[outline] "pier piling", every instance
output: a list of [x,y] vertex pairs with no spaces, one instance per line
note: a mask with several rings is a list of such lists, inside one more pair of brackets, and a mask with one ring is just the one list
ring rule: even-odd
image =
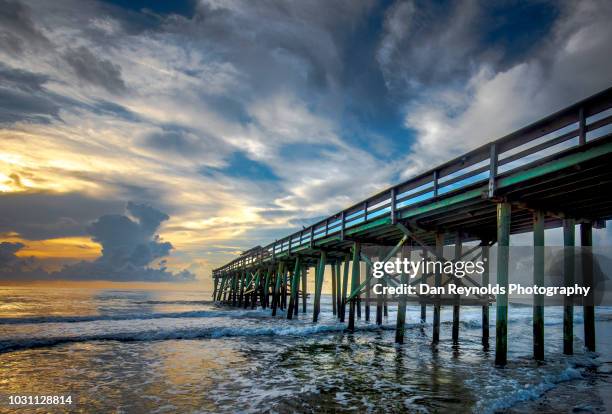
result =
[[508,311],[508,281],[509,259],[510,226],[511,214],[511,205],[507,202],[502,202],[497,204],[497,241],[498,245],[497,264],[497,282],[500,287],[505,289],[503,293],[498,294],[496,298],[497,303],[496,314],[496,342],[495,363],[499,366],[505,366],[507,362],[507,333]]
[[[564,250],[564,282],[565,286],[572,286],[574,283],[574,277],[575,253],[574,249],[575,243],[575,223],[574,219],[563,219],[563,226]],[[564,295],[563,329],[563,353],[569,355],[573,355],[573,298]]]
[[593,290],[593,262],[592,239],[592,223],[581,223],[580,228],[582,250],[581,251],[583,283],[585,287],[591,287],[588,295],[583,302],[583,311],[585,347],[590,351],[595,352],[596,348],[595,343],[595,314]]

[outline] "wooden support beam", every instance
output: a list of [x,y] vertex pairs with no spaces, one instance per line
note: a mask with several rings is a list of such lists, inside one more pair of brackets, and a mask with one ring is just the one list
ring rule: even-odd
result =
[[270,275],[271,271],[269,267],[266,271],[262,299],[262,308],[265,309],[269,306],[269,299],[270,279]]
[[337,290],[336,270],[336,266],[333,262],[331,267],[332,273],[332,311],[334,316],[338,315],[337,314],[337,306],[335,298],[336,298]]
[[232,295],[232,306],[236,306],[238,302],[237,303],[238,296],[237,298],[238,280],[238,275],[235,271],[233,275]]
[[[420,322],[423,324],[427,323],[426,322],[426,304],[423,303],[422,305],[421,303]],[[423,249],[422,250],[422,256],[425,263],[427,262],[428,258],[428,254],[427,250]],[[421,277],[421,282],[426,282],[426,278],[424,278],[425,272]]]
[[[461,297],[458,293],[455,297],[456,302],[453,306],[453,313],[452,336],[452,341],[454,345],[458,344],[459,340],[460,309],[460,303]],[[458,231],[455,237],[455,257],[457,261],[462,255],[462,245],[461,236]],[[455,277],[455,282],[461,286],[461,280],[456,278]]]
[[301,283],[302,281],[302,313],[306,314],[307,310],[307,286],[308,266],[304,264],[304,268],[302,270]]
[[[574,250],[575,242],[575,223],[573,219],[564,219],[563,224],[564,250],[564,282],[565,286],[572,286],[574,283],[574,276],[575,254]],[[573,298],[564,295],[563,331],[563,353],[567,355],[573,355]]]
[[218,277],[214,277],[214,287],[212,296],[213,300],[215,300],[217,295],[218,283],[219,282]]
[[272,316],[276,316],[277,312],[277,308],[279,307],[280,303],[280,290],[282,274],[284,273],[284,262],[278,262],[278,269],[276,273],[276,276],[274,288],[272,296],[273,296],[272,301]]
[[342,299],[342,292],[341,269],[341,260],[337,260],[335,264],[336,270],[335,274],[336,278],[336,296],[332,299],[336,302],[337,316],[339,316],[341,309],[342,303],[341,305]]
[[297,312],[298,303],[299,297],[298,299],[299,280],[301,267],[300,258],[298,255],[295,260],[294,268],[291,280],[291,288],[289,304],[287,312],[287,319],[291,320],[293,317],[296,310]]
[[261,271],[257,270],[255,280],[253,283],[253,287],[251,295],[251,309],[256,309],[257,307],[257,298],[259,291],[260,293],[260,289],[259,287],[261,283],[260,276],[260,272]]
[[[544,228],[545,216],[542,211],[535,211],[534,216],[533,234],[534,254],[533,277],[534,285],[544,286],[545,247]],[[541,361],[544,360],[544,295],[540,294],[535,294],[533,308],[533,347],[534,359]]]
[[243,283],[243,305],[244,309],[247,309],[249,305],[249,299],[250,295],[248,293],[250,280],[249,282],[248,278],[248,272],[246,271],[244,272]]
[[365,321],[368,322],[370,321],[370,306],[371,290],[371,286],[372,266],[368,263],[366,263],[366,273],[365,278],[366,276],[365,297]]
[[221,280],[219,288],[214,296],[214,300],[216,301],[220,301],[222,296],[223,291],[225,282],[225,275],[223,275],[222,277],[221,275]]
[[239,274],[239,284],[240,288],[239,289],[239,293],[238,306],[242,306],[244,297],[244,290],[245,274],[246,273],[241,271]]
[[580,225],[581,245],[581,260],[583,280],[583,286],[591,288],[588,295],[583,302],[584,336],[585,347],[592,352],[596,352],[595,337],[595,314],[593,288],[593,262],[592,239],[592,223],[584,223]]
[[287,309],[287,294],[289,291],[288,276],[289,278],[289,266],[286,266],[283,275],[281,291],[281,309]]
[[[489,313],[490,305],[491,304],[487,303],[482,305],[482,344],[485,350],[488,350],[489,346]],[[482,260],[484,263],[484,271],[482,277],[482,285],[486,287],[489,283],[490,269],[489,257],[489,253],[490,247],[488,243],[482,243]]]
[[[385,320],[388,318],[388,296],[385,289],[385,292],[382,297],[383,299],[383,316]],[[383,287],[388,287],[388,278],[384,277],[382,281]]]
[[498,244],[497,267],[497,282],[500,287],[504,288],[504,293],[497,295],[496,328],[496,343],[495,364],[501,366],[505,366],[507,362],[507,334],[508,312],[508,282],[509,260],[510,223],[511,217],[511,205],[505,201],[497,204],[497,238]]
[[[360,283],[359,281],[360,275],[360,255],[361,247],[360,243],[356,242],[353,245],[352,271],[351,290],[353,291],[357,290]],[[350,302],[349,318],[348,327],[349,331],[354,331],[355,327],[356,297],[353,297]]]
[[[433,324],[432,343],[435,344],[439,343],[440,333],[440,314],[441,308],[439,302],[434,305],[433,320]],[[436,242],[435,255],[437,257],[443,257],[444,237],[444,233],[437,233],[435,237]],[[442,277],[440,272],[436,272],[434,278],[434,283],[435,287],[441,287],[441,279]],[[439,299],[440,295],[436,293],[436,298]]]
[[317,322],[320,311],[320,303],[326,263],[326,253],[323,249],[320,254],[319,263],[315,275],[315,293],[313,315],[313,322]]
[[[395,342],[401,345],[404,341],[405,328],[406,310],[406,297],[404,294],[400,294],[398,300],[398,304],[396,325],[396,329]],[[405,246],[401,255],[409,259],[411,258],[410,246]],[[401,272],[400,280],[402,284],[406,284],[408,281],[408,277],[405,272]]]
[[350,258],[350,254],[345,255],[345,260],[343,268],[342,294],[341,303],[340,322],[345,322],[346,307],[346,303],[348,283],[349,269]]
[[[383,298],[382,294],[378,293],[376,295],[376,325],[382,326],[383,316]],[[384,263],[390,258],[386,257],[385,258],[386,260],[381,261]],[[380,249],[379,247],[379,251],[380,253]],[[380,259],[380,257],[377,258]]]
[[[359,290],[356,296],[356,314],[358,319],[361,319],[361,310],[362,306],[361,301],[361,291],[360,287],[361,283],[361,268],[360,268],[357,276],[358,278],[357,283],[358,281],[358,288]],[[360,262],[359,261],[359,266],[361,266]]]

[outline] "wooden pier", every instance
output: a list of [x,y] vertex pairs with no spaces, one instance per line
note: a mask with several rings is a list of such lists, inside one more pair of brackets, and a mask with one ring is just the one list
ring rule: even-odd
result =
[[[563,227],[565,252],[564,281],[571,282],[574,277],[574,226],[580,226],[580,245],[592,246],[592,228],[604,225],[612,216],[612,87],[593,96],[377,194],[304,229],[263,247],[253,248],[229,263],[213,271],[215,300],[233,306],[270,308],[273,316],[282,308],[289,320],[297,315],[302,301],[301,312],[305,314],[307,296],[313,299],[312,321],[317,322],[320,312],[322,288],[327,267],[331,266],[333,313],[344,323],[348,306],[347,329],[353,331],[364,303],[366,321],[370,321],[370,307],[375,307],[377,325],[381,324],[391,299],[382,296],[370,297],[373,255],[365,253],[369,246],[388,246],[385,252],[378,255],[377,260],[386,261],[398,255],[418,254],[444,260],[489,256],[489,248],[497,249],[496,277],[498,284],[508,287],[509,243],[511,234],[533,232],[534,257],[533,282],[541,285],[544,277],[544,229]],[[432,341],[435,345],[440,339],[440,308],[444,305],[453,306],[452,341],[458,344],[460,340],[461,306],[482,306],[482,346],[489,346],[489,305],[496,303],[495,363],[501,366],[507,363],[508,335],[508,294],[468,300],[457,297],[425,296],[414,298],[421,306],[421,320],[425,322],[427,306],[433,306]],[[533,309],[533,358],[544,359],[544,296],[535,294]],[[595,351],[595,312],[593,301],[584,301],[585,347]],[[573,353],[573,302],[567,300],[564,307],[563,353]],[[403,343],[407,297],[398,299],[396,342]],[[449,282],[439,273],[421,275],[416,281],[441,286]],[[478,280],[469,277],[461,279],[464,284],[474,286],[487,285],[490,279],[488,267]],[[386,274],[380,282],[392,286],[408,282],[404,274],[399,277]],[[314,292],[309,296],[306,291],[308,269],[314,268]],[[584,262],[585,283],[591,283],[592,266]],[[444,246],[454,246],[454,256],[443,258]]]

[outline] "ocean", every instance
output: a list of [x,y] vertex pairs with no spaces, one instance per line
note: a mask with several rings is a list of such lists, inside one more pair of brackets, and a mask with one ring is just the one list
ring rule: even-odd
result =
[[[483,349],[481,342],[481,309],[474,307],[461,307],[460,345],[451,345],[452,307],[442,308],[441,343],[431,348],[432,308],[428,308],[427,323],[420,324],[420,307],[408,306],[405,344],[394,345],[395,305],[389,305],[389,315],[382,327],[358,319],[356,333],[348,333],[332,314],[330,295],[323,295],[320,322],[312,324],[311,302],[307,314],[289,321],[282,310],[273,318],[270,310],[222,308],[210,301],[210,292],[29,287],[0,287],[0,412],[120,412],[124,413],[229,412],[424,412],[543,412],[601,412],[607,409],[612,359],[612,308],[597,308],[598,354],[583,351],[581,308],[575,310],[576,356],[562,356],[562,309],[546,307],[546,362],[539,364],[532,360],[531,307],[511,306],[509,313],[509,365],[503,369],[494,367],[495,307],[491,308],[491,329],[490,350]],[[72,406],[11,408],[5,404],[7,395],[71,395]]]

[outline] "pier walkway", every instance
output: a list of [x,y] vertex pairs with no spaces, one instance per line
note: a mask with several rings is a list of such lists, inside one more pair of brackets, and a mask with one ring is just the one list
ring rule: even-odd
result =
[[[545,246],[544,229],[564,227],[564,246],[573,247],[575,226],[580,226],[580,246],[592,246],[592,228],[603,226],[612,215],[612,87],[508,135],[473,150],[357,203],[312,225],[265,246],[253,248],[213,272],[215,300],[236,306],[270,308],[274,316],[279,308],[286,309],[287,319],[306,311],[308,268],[315,268],[315,287],[312,293],[314,322],[318,319],[322,286],[326,267],[331,267],[332,289],[334,311],[343,322],[349,306],[347,328],[352,331],[365,303],[365,319],[370,321],[370,306],[376,306],[376,322],[380,323],[389,298],[371,296],[373,254],[366,254],[367,246],[389,246],[384,254],[376,258],[383,261],[418,250],[422,256],[444,259],[444,246],[454,246],[454,258],[487,257],[490,248],[496,249],[496,266],[490,271],[501,286],[508,286],[509,242],[511,234],[533,232],[533,246]],[[427,306],[433,306],[432,342],[439,342],[441,305],[453,306],[453,342],[459,342],[460,310],[462,305],[482,306],[483,346],[489,346],[489,307],[494,302],[496,307],[495,364],[505,365],[507,358],[508,293],[467,300],[458,297],[424,296],[414,298],[421,304],[423,321]],[[537,294],[534,298],[534,358],[544,359],[544,297]],[[585,346],[595,351],[595,308],[592,301],[584,300]],[[573,303],[570,299],[564,306],[564,354],[573,353]],[[543,285],[544,249],[534,249],[533,283]],[[405,296],[398,298],[396,342],[403,343],[406,301]],[[466,286],[486,286],[489,282],[489,268],[478,278],[462,278]],[[448,283],[441,274],[421,274],[418,280],[438,286]],[[568,254],[565,260],[565,281],[573,281],[574,257]],[[382,280],[390,286],[406,282],[405,275],[386,275]],[[586,275],[593,273],[586,269],[585,283],[591,283]]]

